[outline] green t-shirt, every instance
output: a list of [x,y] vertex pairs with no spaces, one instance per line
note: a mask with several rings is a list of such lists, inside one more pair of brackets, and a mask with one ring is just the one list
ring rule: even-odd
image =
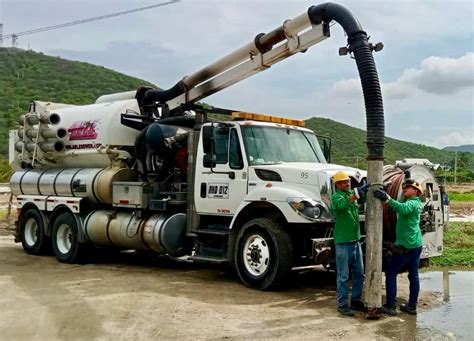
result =
[[419,226],[420,222],[420,216],[423,208],[423,204],[419,197],[412,197],[403,202],[399,202],[393,199],[389,199],[388,205],[397,212],[396,235],[396,239],[395,244],[409,249],[416,248],[422,246],[422,238],[421,231]]
[[349,204],[349,198],[353,193],[352,189],[346,192],[338,190],[333,194],[332,199],[331,208],[336,218],[336,222],[334,230],[334,243],[340,243],[351,242],[360,240],[360,231],[358,203],[355,201]]

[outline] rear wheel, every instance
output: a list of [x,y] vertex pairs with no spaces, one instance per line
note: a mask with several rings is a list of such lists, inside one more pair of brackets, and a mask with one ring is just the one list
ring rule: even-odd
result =
[[76,220],[73,214],[69,212],[64,212],[57,216],[54,222],[52,230],[52,245],[54,254],[59,261],[65,263],[77,263],[82,261],[86,248],[86,244],[79,243],[79,228]]
[[19,230],[20,238],[23,248],[28,254],[37,255],[43,254],[50,250],[51,244],[50,239],[45,234],[45,221],[40,211],[35,208],[28,208],[23,214],[20,219],[19,226]]
[[243,283],[249,287],[259,290],[266,290],[275,288],[281,286],[289,276],[292,266],[292,253],[293,253],[291,241],[287,233],[280,228],[275,222],[265,218],[258,218],[249,221],[243,226],[238,235],[235,256],[236,265],[238,274]]

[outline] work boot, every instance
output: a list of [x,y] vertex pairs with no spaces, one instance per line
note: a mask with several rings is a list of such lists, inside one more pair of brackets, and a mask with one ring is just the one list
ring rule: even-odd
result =
[[409,306],[407,303],[406,305],[402,305],[400,306],[400,310],[407,313],[411,315],[417,315],[417,312],[416,307]]
[[365,305],[363,301],[359,300],[351,300],[351,303],[350,307],[352,310],[361,311],[365,311]]
[[385,304],[385,305],[382,306],[382,312],[385,314],[392,316],[396,316],[397,314],[396,307],[392,306],[389,306]]
[[348,316],[354,316],[354,312],[350,309],[348,305],[346,304],[346,305],[340,306],[336,309],[343,315]]

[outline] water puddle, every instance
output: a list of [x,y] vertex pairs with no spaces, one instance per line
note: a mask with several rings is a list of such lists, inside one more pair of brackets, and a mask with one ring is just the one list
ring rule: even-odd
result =
[[452,222],[474,222],[474,214],[454,214],[449,216],[449,221]]
[[416,317],[401,313],[397,316],[396,320],[385,325],[381,334],[390,338],[400,340],[474,340],[474,271],[445,270],[420,273],[421,290],[436,291],[442,293],[441,299],[442,301],[438,307],[430,310],[420,311]]
[[431,290],[443,292],[443,303],[440,307],[433,310],[422,313],[417,320],[417,325],[423,328],[427,328],[431,327],[448,332],[453,333],[456,337],[468,340],[474,339],[474,272],[470,271],[452,271],[447,270],[443,271],[429,272],[421,274],[421,287],[426,290]]

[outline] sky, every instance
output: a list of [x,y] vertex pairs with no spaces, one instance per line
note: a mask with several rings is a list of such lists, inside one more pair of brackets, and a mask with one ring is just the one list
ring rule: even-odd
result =
[[[385,49],[374,54],[383,94],[386,136],[440,148],[474,143],[474,40],[473,1],[438,1],[380,0],[370,1],[334,0],[348,8],[359,21],[373,43],[383,42]],[[323,2],[300,0],[182,0],[172,4],[127,15],[60,29],[19,37],[17,47],[41,52],[50,55],[99,65],[149,81],[165,89],[169,88],[185,76],[193,73],[252,41],[257,34],[268,32],[282,25],[284,21],[305,13],[309,7]],[[258,74],[203,100],[214,106],[302,119],[325,117],[362,129],[366,129],[366,119],[361,87],[355,62],[350,56],[338,56],[338,48],[346,45],[346,38],[340,24],[331,26],[331,37],[313,46],[305,53],[299,53]],[[167,1],[133,0],[0,0],[0,19],[4,35],[65,23],[156,4]],[[5,40],[2,46],[11,47],[11,40]]]

